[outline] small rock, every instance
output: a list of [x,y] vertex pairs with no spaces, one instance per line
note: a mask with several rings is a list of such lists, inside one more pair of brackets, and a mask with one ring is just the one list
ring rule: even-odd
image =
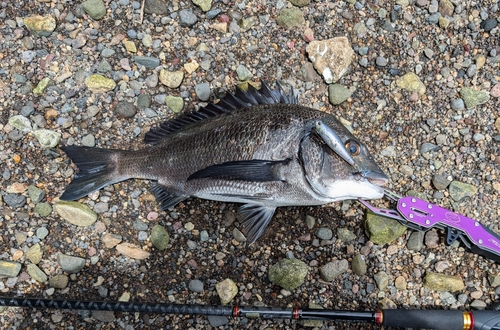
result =
[[[109,233],[105,233],[102,238],[102,241],[107,248],[112,248],[119,244],[122,240],[122,236],[114,234]],[[151,235],[152,243],[153,241],[153,232]]]
[[54,17],[50,15],[46,16],[35,15],[30,17],[24,18],[23,22],[27,28],[30,32],[32,34],[36,36],[43,36],[47,37],[55,30],[56,26],[56,21]]
[[32,125],[29,119],[24,116],[20,115],[16,115],[9,118],[8,123],[15,128],[22,132],[30,132],[32,129]]
[[382,291],[386,289],[389,283],[389,278],[386,272],[382,271],[380,271],[374,275],[374,278],[377,284],[377,287]]
[[440,261],[436,263],[435,266],[436,271],[441,273],[442,272],[450,267],[450,263],[447,261]]
[[202,101],[206,101],[209,99],[210,95],[210,85],[207,81],[206,83],[201,83],[196,85],[195,88],[195,92],[198,98]]
[[36,230],[36,237],[37,237],[41,240],[45,239],[49,233],[48,229],[45,227],[41,227]]
[[35,136],[42,147],[43,148],[52,148],[56,146],[60,140],[61,136],[61,133],[45,129],[41,129],[33,132],[34,136]]
[[396,150],[394,146],[388,146],[381,151],[381,155],[385,157],[396,157],[397,155]]
[[38,243],[30,247],[26,253],[26,257],[34,264],[38,264],[41,261],[43,252],[42,251],[41,245]]
[[467,108],[470,109],[482,104],[487,103],[490,97],[489,92],[485,91],[477,90],[476,89],[464,87],[460,91],[460,95],[464,101]]
[[193,0],[193,3],[199,7],[202,11],[207,12],[211,9],[212,4],[212,0]]
[[93,74],[86,78],[84,82],[88,89],[94,93],[102,93],[107,92],[112,90],[116,87],[116,83],[111,79],[110,79],[98,74]]
[[353,258],[351,264],[352,269],[353,273],[354,273],[360,276],[365,275],[367,271],[367,267],[366,263],[365,258],[364,256],[358,253]]
[[123,40],[122,42],[128,52],[132,53],[136,53],[137,51],[137,50],[136,46],[134,42],[130,40]]
[[435,248],[439,246],[439,237],[436,231],[436,230],[433,229],[426,232],[424,240],[426,247],[430,249]]
[[133,103],[125,101],[121,101],[116,104],[116,105],[114,109],[117,115],[122,117],[125,118],[132,118],[136,115],[137,111],[137,108]]
[[440,274],[437,273],[427,272],[424,279],[424,286],[432,290],[441,291],[448,291],[452,292],[461,291],[465,286],[462,279],[459,277]]
[[324,265],[320,270],[320,274],[321,276],[324,280],[329,282],[334,280],[335,278],[344,273],[347,272],[349,264],[347,260],[345,259],[341,259],[343,260],[335,260]]
[[57,257],[57,260],[62,269],[67,272],[73,274],[73,273],[77,273],[84,268],[85,264],[85,259],[78,257],[71,256],[60,253]]
[[414,231],[410,236],[407,243],[407,248],[410,250],[415,251],[419,251],[421,250],[423,246],[424,232],[418,231]]
[[366,218],[365,225],[365,230],[370,240],[379,245],[384,245],[391,242],[402,235],[408,229],[397,221],[386,217],[376,215],[368,211]]
[[203,292],[204,288],[204,283],[199,280],[191,280],[189,283],[188,287],[191,291],[199,293]]
[[154,225],[151,231],[151,239],[150,237],[151,242],[156,248],[160,250],[164,250],[168,245],[170,240],[169,234],[168,233],[164,227],[160,225]]
[[133,56],[133,60],[138,64],[143,66],[149,69],[154,69],[160,65],[160,61],[158,58],[143,56]]
[[49,279],[49,285],[54,288],[59,289],[65,289],[67,286],[69,281],[69,277],[67,275],[61,274],[59,274],[54,276]]
[[0,260],[0,277],[9,277],[7,278],[17,277],[20,272],[21,268],[21,264],[17,262],[8,261],[2,260]]
[[7,194],[3,196],[3,200],[10,208],[15,209],[22,208],[26,203],[26,197],[22,195],[16,194]]
[[92,310],[91,313],[92,317],[98,321],[101,322],[108,322],[106,323],[113,322],[115,319],[115,315],[113,311],[96,310]]
[[455,201],[459,202],[465,198],[468,197],[475,195],[477,193],[477,189],[475,186],[457,181],[452,181],[449,186],[449,191],[451,198]]
[[476,299],[472,301],[470,305],[471,308],[477,310],[484,310],[486,307],[487,306],[485,302],[481,300]]
[[428,152],[434,151],[440,149],[440,146],[436,145],[432,143],[424,143],[420,146],[419,150],[421,154],[424,154]]
[[438,11],[440,12],[442,16],[446,16],[450,17],[453,16],[454,10],[454,6],[450,0],[440,0],[439,2]]
[[192,11],[186,9],[179,11],[179,25],[185,27],[190,27],[194,26],[197,22],[198,20],[195,14],[192,13]]
[[163,69],[160,72],[160,74],[159,78],[161,83],[170,88],[176,88],[180,86],[183,80],[184,76],[184,75],[183,71],[168,71]]
[[406,279],[402,276],[398,276],[395,281],[395,285],[396,289],[401,290],[406,290],[407,288],[407,284]]
[[457,99],[453,99],[450,103],[451,108],[456,111],[464,110],[465,106],[463,99],[459,98],[455,98]]
[[278,16],[276,20],[277,24],[282,27],[288,29],[292,29],[300,27],[304,25],[305,23],[304,15],[300,9],[294,7],[292,8],[285,8],[280,11]]
[[407,91],[412,92],[418,92],[420,96],[421,95],[425,94],[426,88],[425,86],[420,79],[416,74],[412,72],[408,72],[408,73],[401,77],[396,80],[396,85],[401,88]]
[[496,27],[498,23],[497,19],[493,18],[492,19],[488,19],[483,21],[480,23],[480,27],[486,32],[489,32]]
[[433,177],[432,182],[434,186],[437,190],[443,190],[447,188],[451,181],[449,180],[448,180],[446,176],[441,174],[435,174]]
[[239,65],[236,70],[237,75],[239,80],[241,81],[245,81],[250,80],[253,76],[253,75],[245,66],[241,65]]
[[28,188],[28,194],[32,202],[35,204],[39,203],[45,196],[45,191],[33,185],[30,185]]
[[498,83],[494,85],[490,91],[490,96],[493,97],[497,98],[500,97],[500,83]]
[[183,98],[175,96],[170,95],[165,98],[165,103],[167,107],[175,113],[180,113],[182,110],[184,106],[184,102]]
[[492,273],[488,274],[488,282],[490,283],[491,287],[496,287],[500,286],[500,274],[490,274]]
[[348,70],[354,56],[354,52],[349,41],[346,37],[338,37],[330,39],[310,42],[307,46],[306,49],[309,58],[312,62],[315,68],[323,77],[325,81],[329,84],[337,82]]
[[37,266],[34,264],[30,263],[29,265],[28,263],[27,270],[28,274],[36,281],[42,283],[46,282],[48,279],[47,275]]
[[72,201],[58,201],[54,206],[56,211],[62,218],[71,223],[75,225],[84,227],[89,226],[96,222],[97,218],[97,214],[94,212],[87,206],[81,203]]
[[82,7],[87,14],[92,18],[96,20],[99,20],[103,18],[106,14],[106,8],[104,2],[101,0],[87,0],[82,3]]
[[380,67],[384,67],[386,66],[388,62],[386,58],[379,56],[376,59],[376,65]]
[[333,237],[333,233],[331,229],[323,227],[320,227],[316,232],[316,236],[320,239],[325,240],[329,240]]
[[185,63],[183,66],[186,71],[188,74],[192,74],[199,66],[199,64],[195,61],[194,60],[188,63]]
[[45,217],[51,214],[52,212],[52,208],[50,204],[46,203],[39,203],[35,205],[34,211],[40,215],[40,216]]
[[215,328],[222,326],[229,323],[229,319],[225,316],[218,316],[210,315],[207,317],[211,326]]
[[230,279],[228,278],[220,282],[215,285],[217,293],[221,301],[221,304],[224,305],[228,304],[237,294],[238,292],[238,288],[234,282]]
[[232,233],[235,240],[239,242],[245,242],[247,240],[245,236],[241,231],[236,228],[234,228]]
[[397,307],[397,306],[393,301],[388,298],[384,297],[378,301],[378,305],[379,309],[383,310],[386,309],[396,309]]
[[351,91],[347,88],[339,84],[330,84],[329,87],[329,98],[330,102],[334,105],[338,105],[342,103],[348,99],[352,95]]
[[135,245],[128,243],[121,243],[116,246],[117,251],[122,254],[130,258],[135,259],[142,260],[148,258],[150,255],[150,253],[146,251]]
[[298,287],[303,283],[308,271],[308,268],[306,264],[300,260],[296,259],[283,259],[271,266],[270,265],[268,277],[271,282],[287,290],[292,290]]
[[41,79],[37,85],[33,90],[33,93],[37,95],[42,95],[45,91],[51,81],[50,78],[46,77],[42,79]]
[[338,228],[337,231],[337,238],[342,241],[345,242],[350,242],[356,239],[356,235],[353,232],[346,228]]

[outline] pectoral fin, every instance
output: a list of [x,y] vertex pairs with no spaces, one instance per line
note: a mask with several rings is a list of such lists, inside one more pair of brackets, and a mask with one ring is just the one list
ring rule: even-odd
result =
[[249,243],[249,245],[253,244],[262,234],[272,218],[276,208],[266,206],[250,204],[245,204],[239,208],[236,215],[238,220],[242,224],[244,232],[246,232],[246,236]]
[[278,167],[280,165],[285,165],[289,163],[291,159],[287,159],[282,161],[255,160],[241,161],[232,161],[210,166],[194,173],[188,177],[187,181],[206,178],[232,180],[253,181],[263,182],[266,181],[281,181],[282,179],[279,174]]

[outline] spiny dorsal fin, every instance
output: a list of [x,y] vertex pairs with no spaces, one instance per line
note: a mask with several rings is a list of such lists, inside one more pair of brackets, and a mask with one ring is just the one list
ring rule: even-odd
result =
[[269,87],[262,79],[261,82],[261,88],[258,90],[248,83],[248,90],[244,91],[237,86],[235,93],[228,93],[216,104],[211,103],[206,106],[201,108],[197,111],[190,112],[182,115],[177,118],[166,121],[162,123],[157,127],[150,130],[145,136],[144,143],[152,144],[156,144],[164,137],[180,130],[186,126],[203,120],[211,117],[215,117],[225,113],[229,113],[235,110],[261,104],[298,104],[298,97],[291,87],[289,93],[285,92],[279,83],[276,83],[276,89],[272,90]]

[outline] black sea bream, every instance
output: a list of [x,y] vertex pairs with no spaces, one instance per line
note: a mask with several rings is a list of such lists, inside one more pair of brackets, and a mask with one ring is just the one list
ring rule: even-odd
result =
[[237,217],[247,235],[248,242],[252,243],[261,235],[272,217],[276,208],[282,206],[321,205],[336,201],[356,198],[377,199],[383,196],[383,187],[388,181],[387,177],[375,162],[365,145],[353,136],[333,115],[307,107],[299,105],[293,91],[286,94],[279,85],[272,91],[263,81],[260,91],[250,85],[246,92],[238,88],[234,94],[228,94],[216,104],[211,104],[199,110],[162,123],[159,127],[151,129],[145,136],[146,147],[136,151],[97,148],[78,146],[66,146],[62,149],[78,167],[78,171],[62,196],[61,200],[76,200],[108,185],[132,178],[153,180],[152,191],[161,204],[161,209],[167,209],[190,197],[245,204],[238,209]]

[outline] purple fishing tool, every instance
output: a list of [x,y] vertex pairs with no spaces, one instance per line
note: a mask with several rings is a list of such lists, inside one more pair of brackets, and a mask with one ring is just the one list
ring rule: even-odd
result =
[[385,190],[385,196],[397,203],[396,209],[382,209],[374,207],[363,199],[359,199],[360,202],[375,214],[391,218],[397,220],[404,225],[412,229],[422,231],[426,231],[432,228],[437,228],[445,230],[447,234],[446,243],[451,244],[459,238],[473,252],[493,260],[500,263],[500,236],[491,230],[485,227],[475,220],[423,200],[413,196],[402,197],[391,191]]

